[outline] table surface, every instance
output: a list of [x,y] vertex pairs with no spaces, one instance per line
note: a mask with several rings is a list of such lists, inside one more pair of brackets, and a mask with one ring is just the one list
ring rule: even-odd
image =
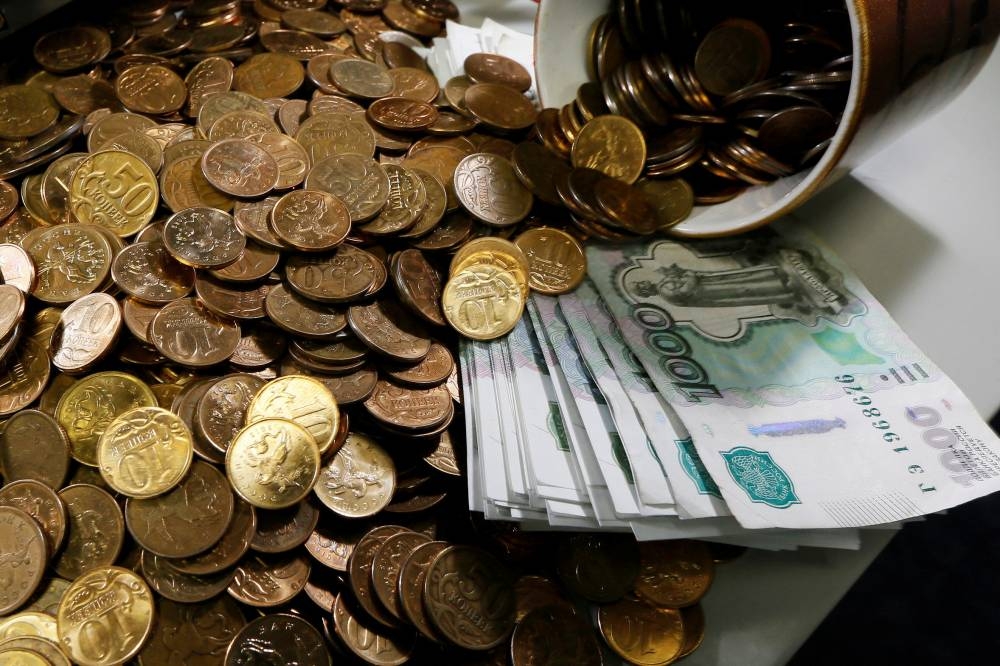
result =
[[[1000,52],[995,51],[976,80],[946,107],[804,206],[794,215],[823,238],[843,257],[919,346],[960,385],[984,417],[989,418],[1000,406],[1000,350],[990,336],[1000,328],[1000,309],[992,300],[992,288],[1000,279],[1000,221],[992,194],[997,185],[993,160],[1000,154],[1000,130],[993,111],[1000,106]],[[713,664],[785,664],[891,538],[892,531],[866,530],[859,552],[812,549],[781,553],[752,552],[721,569],[704,603],[708,626],[703,646],[685,661],[693,666]],[[523,32],[532,32],[535,4],[528,0],[466,0],[460,3],[463,23],[478,27],[485,15]]]

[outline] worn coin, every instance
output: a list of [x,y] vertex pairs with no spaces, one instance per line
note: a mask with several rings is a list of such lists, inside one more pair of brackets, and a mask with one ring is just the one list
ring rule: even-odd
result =
[[352,433],[339,451],[322,469],[313,489],[322,502],[336,514],[349,518],[360,518],[374,515],[388,505],[392,498],[395,486],[395,465],[387,452],[373,440],[361,434]]
[[6,584],[0,594],[0,614],[6,614],[22,606],[32,595],[40,583],[48,558],[46,536],[41,526],[28,513],[9,505],[0,505],[0,554],[4,560],[10,563],[6,576]]
[[110,36],[104,29],[88,26],[76,26],[58,30],[45,34],[35,43],[33,53],[36,61],[49,72],[64,73],[81,69],[94,64],[106,57],[111,48]]
[[621,598],[631,589],[639,572],[639,555],[634,538],[617,535],[576,535],[564,542],[557,556],[557,572],[564,584],[576,594],[596,603],[607,603]]
[[62,489],[58,494],[67,510],[67,529],[64,546],[53,562],[53,570],[64,578],[72,581],[89,571],[113,564],[118,557],[123,544],[125,528],[121,510],[112,496],[96,486],[84,484],[75,484]]
[[186,111],[189,116],[197,118],[205,101],[213,94],[225,93],[229,91],[234,77],[234,66],[228,59],[216,56],[211,56],[203,59],[191,68],[184,81],[188,91],[188,97]]
[[359,59],[347,59],[332,63],[330,70],[330,76],[334,83],[348,95],[364,99],[375,99],[387,96],[393,92],[394,84],[385,66]]
[[307,338],[322,339],[329,338],[344,329],[347,323],[344,312],[327,305],[304,298],[280,283],[274,286],[268,293],[265,303],[266,313],[273,323],[288,332]]
[[160,240],[130,244],[117,254],[111,267],[111,275],[117,286],[140,302],[155,304],[165,304],[186,296],[193,289],[195,281],[195,273],[193,269],[177,261]]
[[0,87],[0,107],[4,112],[0,120],[0,139],[16,139],[31,138],[41,133],[53,125],[59,117],[59,109],[49,92],[36,87],[27,85],[12,85]]
[[320,512],[310,501],[302,501],[288,508],[275,510],[262,510],[257,512],[257,528],[250,547],[257,552],[272,554],[288,552],[304,544],[315,530],[320,518]]
[[208,440],[211,445],[224,454],[236,434],[243,426],[248,409],[253,398],[263,385],[264,381],[251,375],[238,373],[223,377],[213,382],[198,402],[195,425],[198,432]]
[[346,572],[349,557],[359,539],[363,536],[364,532],[356,528],[336,526],[337,527],[320,526],[313,532],[304,544],[306,549],[318,563],[337,571]]
[[384,169],[375,161],[362,155],[352,154],[330,156],[315,164],[306,178],[305,185],[306,189],[323,191],[334,195],[344,202],[349,209],[352,222],[362,222],[370,219],[379,213],[388,201],[390,192],[389,179]]
[[291,506],[305,497],[311,489],[319,473],[320,455],[315,439],[305,428],[291,421],[275,418],[266,418],[252,423],[236,434],[226,454],[226,471],[234,490],[244,499],[258,508],[275,509]]
[[185,573],[195,575],[208,575],[218,573],[235,565],[248,551],[256,530],[256,513],[252,506],[238,497],[234,497],[234,509],[233,516],[224,534],[214,546],[202,553],[188,558],[173,559],[169,562],[173,568]]
[[646,199],[650,204],[657,223],[657,230],[661,231],[673,227],[688,217],[694,205],[694,193],[690,185],[682,179],[641,179],[636,184],[636,188],[645,195]]
[[374,351],[396,361],[416,363],[423,359],[430,349],[431,342],[422,326],[408,315],[396,303],[386,300],[381,300],[370,304],[350,306],[346,317],[351,328],[361,341]]
[[290,256],[285,265],[285,275],[288,286],[303,296],[324,303],[343,303],[353,301],[368,294],[375,283],[380,271],[385,271],[378,258],[366,251],[345,243],[338,246],[333,253],[316,256],[300,254]]
[[250,57],[235,69],[233,86],[236,90],[249,94],[261,99],[274,98],[282,98],[293,94],[304,83],[305,71],[299,60],[285,53],[259,53]]
[[277,185],[279,177],[278,164],[268,151],[255,142],[234,138],[217,141],[202,155],[201,162],[202,172],[210,184],[225,193],[240,197],[255,197],[265,195]]
[[184,664],[188,666],[216,666],[222,663],[230,644],[246,623],[239,605],[228,596],[223,595],[211,600],[195,604],[179,603],[164,599],[157,600],[157,614],[153,633],[138,656],[140,666],[157,666],[161,664]]
[[168,600],[183,603],[199,603],[217,596],[226,590],[233,580],[235,571],[229,570],[207,575],[191,575],[176,570],[168,560],[143,550],[140,560],[140,568],[142,575],[158,596]]
[[448,378],[455,367],[455,363],[450,351],[445,346],[435,342],[424,360],[414,366],[394,366],[385,368],[385,372],[394,382],[408,387],[420,389],[431,388],[443,384]]
[[465,106],[474,117],[484,124],[501,131],[513,132],[526,129],[535,123],[538,113],[531,101],[516,89],[507,86],[490,83],[474,83],[465,90],[463,101]]
[[[0,469],[4,469],[4,479],[9,483],[25,480],[38,481],[53,489],[61,488],[69,467],[69,442],[63,430],[52,416],[37,410],[23,409],[11,416],[0,433]],[[24,441],[31,441],[33,445],[29,448],[21,446]]]
[[431,542],[430,537],[418,532],[406,532],[388,537],[379,547],[374,554],[372,572],[373,588],[378,599],[388,611],[400,620],[404,619],[401,603],[401,596],[399,588],[399,579],[403,562],[417,547]]
[[38,611],[23,611],[10,615],[0,621],[0,650],[5,650],[9,648],[8,642],[14,639],[25,637],[39,638],[51,642],[58,652],[56,645],[58,641],[58,633],[56,620],[54,616]]
[[354,598],[358,603],[363,611],[378,623],[387,627],[397,626],[396,620],[378,605],[372,585],[371,573],[374,555],[380,545],[388,538],[393,535],[408,531],[407,528],[394,525],[384,525],[373,528],[358,541],[350,555],[347,568],[349,581]]
[[454,178],[455,191],[463,206],[471,213],[481,220],[493,226],[502,227],[510,226],[524,219],[531,210],[533,199],[531,193],[521,184],[508,160],[492,154],[478,153],[464,158],[455,169]]
[[372,622],[342,593],[336,599],[333,609],[333,616],[337,635],[348,649],[367,663],[383,666],[396,666],[408,662],[415,649],[413,635],[403,632],[393,632]]
[[21,243],[35,265],[37,277],[32,294],[41,301],[55,305],[66,305],[100,288],[106,280],[109,273],[114,252],[108,240],[94,224],[62,224],[41,229],[26,236]]
[[476,53],[467,57],[464,62],[464,69],[467,76],[476,83],[493,83],[508,86],[522,92],[526,91],[531,87],[532,79],[528,71],[517,62],[509,58],[498,54],[482,53]]
[[67,517],[65,505],[53,489],[39,481],[29,480],[21,480],[9,483],[0,490],[0,506],[9,506],[27,513],[42,529],[45,536],[46,550],[49,557],[53,556],[62,544],[67,529]]

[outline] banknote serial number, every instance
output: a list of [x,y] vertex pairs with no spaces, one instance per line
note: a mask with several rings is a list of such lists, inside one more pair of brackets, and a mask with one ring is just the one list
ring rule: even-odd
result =
[[[845,384],[842,388],[851,398],[852,402],[860,407],[861,414],[866,418],[870,419],[870,423],[873,428],[881,432],[882,439],[888,443],[900,442],[901,438],[897,433],[893,432],[891,424],[883,418],[881,410],[873,405],[873,401],[870,396],[865,395],[865,389],[859,385],[854,385],[856,380],[853,375],[841,375],[834,378],[838,383]],[[896,451],[898,452],[906,451],[905,447]]]

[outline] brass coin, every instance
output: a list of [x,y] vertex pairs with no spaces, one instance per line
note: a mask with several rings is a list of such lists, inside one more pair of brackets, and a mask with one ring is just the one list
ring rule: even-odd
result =
[[235,436],[243,426],[252,399],[264,384],[263,380],[248,374],[238,373],[217,379],[198,401],[195,426],[197,430],[211,445],[224,454]]
[[202,171],[211,185],[228,194],[240,197],[253,197],[265,195],[276,186],[279,176],[278,164],[268,151],[256,143],[239,139],[228,139],[216,142],[202,155],[201,162]]
[[330,47],[316,36],[302,31],[276,29],[259,35],[261,43],[267,50],[278,53],[287,54],[300,60],[307,60],[318,55],[330,52]]
[[28,605],[24,607],[24,612],[40,612],[54,618],[58,610],[58,606],[71,582],[56,576],[50,576],[46,582],[40,587]]
[[524,219],[530,211],[533,203],[533,195],[521,184],[508,160],[492,154],[478,153],[464,158],[454,171],[454,187],[458,198],[467,210],[482,221],[493,226],[502,227],[510,226]]
[[295,138],[307,152],[313,166],[334,155],[352,154],[370,157],[374,155],[376,147],[376,140],[373,130],[364,119],[363,110],[353,111],[318,111],[304,121],[296,131]]
[[470,86],[465,92],[463,99],[465,105],[470,113],[481,122],[501,131],[513,131],[524,130],[534,124],[538,113],[531,101],[516,89],[492,83],[477,83]]
[[314,34],[322,38],[331,38],[343,32],[348,28],[338,16],[327,12],[296,8],[282,12],[281,19],[282,24],[289,28]]
[[637,600],[627,598],[613,604],[601,606],[598,611],[598,625],[605,640],[615,653],[631,663],[650,666],[670,663],[679,656],[684,642],[684,629],[680,611],[653,608]]
[[0,118],[0,139],[17,139],[30,138],[38,135],[53,125],[59,117],[59,108],[49,93],[39,88],[25,85],[0,86],[0,109],[4,110]]
[[193,298],[177,299],[165,306],[154,318],[150,326],[150,338],[158,351],[173,362],[192,367],[211,366],[226,360],[232,355],[241,338],[239,325],[233,321],[217,316]]
[[402,608],[401,595],[398,585],[402,566],[404,561],[417,547],[431,542],[430,537],[418,532],[405,532],[400,534],[391,536],[384,541],[375,552],[372,571],[373,588],[379,600],[387,610],[400,620],[404,619]]
[[171,113],[180,109],[187,98],[187,90],[183,80],[171,70],[160,65],[150,64],[131,67],[118,77],[115,90],[122,103],[132,111],[156,115]]
[[58,641],[58,631],[55,617],[38,611],[22,611],[0,620],[0,650],[11,649],[7,642],[13,639],[25,637],[39,638],[51,642],[58,652],[56,645]]
[[264,419],[287,419],[307,430],[313,437],[321,455],[328,450],[332,443],[339,425],[340,414],[336,401],[327,389],[318,381],[309,377],[292,375],[279,378],[267,383],[255,396],[248,407],[246,421],[248,425]]
[[[54,418],[38,410],[25,409],[17,412],[9,419],[0,434],[0,469],[4,469],[4,479],[9,483],[25,480],[38,481],[55,490],[61,488],[69,467],[69,442],[64,432]],[[31,440],[32,445],[29,449],[20,444]]]
[[311,567],[310,561],[302,555],[269,556],[253,555],[244,559],[236,570],[235,577],[228,589],[228,593],[239,602],[251,606],[261,608],[278,606],[289,601],[301,591],[307,582]]
[[391,502],[395,486],[395,466],[389,454],[373,440],[361,434],[351,433],[344,445],[322,470],[315,484],[314,490],[317,496],[332,512],[347,518],[361,518],[375,515]]
[[45,228],[24,238],[22,246],[29,255],[36,268],[37,276],[33,295],[43,302],[56,305],[66,305],[100,288],[110,272],[113,250],[108,240],[93,224],[64,224]]
[[389,195],[386,204],[381,211],[372,221],[358,227],[359,231],[374,236],[393,235],[411,228],[425,207],[427,200],[427,193],[423,181],[417,174],[397,165],[387,164],[382,167],[389,180]]
[[464,62],[464,69],[468,77],[475,83],[493,83],[507,86],[522,92],[526,91],[531,87],[532,81],[530,73],[521,65],[515,61],[502,55],[485,53],[476,53],[467,57]]
[[424,360],[417,364],[412,366],[385,368],[386,373],[394,382],[404,386],[420,389],[431,388],[441,385],[447,380],[455,366],[454,360],[451,354],[445,346],[435,342]]
[[240,111],[248,111],[266,117],[269,112],[267,106],[259,99],[246,93],[235,91],[228,91],[205,97],[197,118],[197,126],[205,137],[210,137],[213,128],[217,121],[228,114]]
[[304,544],[316,528],[320,517],[320,511],[308,501],[302,501],[288,508],[276,510],[259,511],[256,531],[251,543],[251,548],[257,552],[272,554],[287,552]]
[[48,381],[51,370],[46,347],[33,340],[27,339],[22,341],[13,349],[12,356],[7,356],[7,361],[0,369],[0,416],[10,415],[27,406],[41,395]]
[[[378,373],[373,367],[364,365],[359,369],[348,374],[334,375],[318,375],[314,377],[321,382],[333,394],[339,405],[353,404],[367,399],[374,390],[378,379]],[[294,370],[299,373],[309,374],[300,367]]]
[[78,374],[86,371],[104,358],[110,351],[117,339],[122,323],[122,313],[118,302],[105,292],[83,296],[72,303],[63,311],[59,325],[53,335],[51,343],[52,364],[66,374]]
[[345,314],[341,311],[303,297],[279,283],[269,291],[265,303],[266,313],[273,323],[290,333],[308,338],[320,339],[329,338],[344,329],[347,324]]
[[45,533],[42,528],[28,513],[9,505],[0,505],[0,552],[5,560],[12,563],[6,574],[8,581],[0,595],[0,613],[6,614],[22,606],[32,595],[40,584],[48,556]]
[[92,65],[106,57],[111,48],[110,37],[106,31],[91,26],[77,26],[59,30],[45,34],[35,43],[33,53],[36,61],[48,71],[56,73],[66,73]]
[[522,142],[515,147],[512,156],[512,163],[515,173],[524,185],[536,196],[544,202],[554,205],[562,205],[561,201],[556,190],[555,182],[562,175],[568,174],[570,168],[563,159],[549,149],[534,142]]
[[320,463],[319,449],[314,438],[304,427],[285,419],[268,418],[251,423],[237,434],[226,453],[226,470],[235,491],[248,502],[259,508],[276,509],[291,506],[305,497],[313,486],[318,475]]
[[247,140],[260,146],[271,155],[278,167],[278,178],[274,188],[280,190],[284,190],[302,184],[310,168],[310,159],[308,154],[301,144],[289,136],[273,132],[248,136]]
[[102,118],[96,122],[87,137],[87,148],[89,153],[95,153],[116,137],[130,131],[143,131],[156,126],[155,122],[144,116],[134,113],[112,113]]
[[204,207],[193,207],[177,212],[168,219],[163,230],[163,243],[168,252],[181,263],[197,268],[207,269],[224,267],[238,260],[246,246],[246,236],[240,231],[231,215],[216,209]]
[[341,243],[350,232],[351,222],[350,212],[346,204],[337,197],[326,192],[311,190],[297,190],[284,195],[275,205],[271,214],[271,227],[277,236],[287,243],[302,251],[314,252],[331,250]]
[[[40,189],[40,195],[42,203],[51,219],[56,222],[72,222],[67,213],[69,201],[69,188],[73,172],[80,163],[87,157],[87,153],[68,153],[56,159],[49,164],[41,178]],[[22,184],[23,188],[28,181],[27,178]],[[26,205],[30,202],[25,200]]]
[[280,197],[272,196],[261,200],[249,202],[239,201],[235,202],[234,218],[237,225],[248,237],[269,248],[279,250],[288,248],[274,233],[269,226],[270,212]]
[[380,379],[374,391],[364,404],[369,413],[379,421],[396,428],[404,430],[431,430],[452,417],[454,409],[450,395],[444,385],[426,389],[413,389],[397,385],[385,380]]
[[124,523],[121,510],[111,495],[96,486],[83,484],[69,485],[58,493],[67,511],[67,530],[64,547],[53,562],[53,569],[61,576],[69,580],[75,580],[84,574],[95,569],[113,564],[119,555],[124,539]]
[[125,505],[125,519],[130,534],[142,548],[155,554],[170,558],[190,557],[206,551],[217,543],[226,531],[233,514],[234,498],[225,477],[213,465],[195,460],[181,483],[165,494],[145,499],[128,498]]
[[[230,644],[246,623],[238,603],[224,595],[198,604],[177,603],[164,598],[157,601],[157,615],[153,633],[138,656],[140,666],[157,666],[161,664],[184,664],[188,666],[216,666],[222,662]],[[212,627],[209,632],[204,627]]]
[[431,342],[422,326],[408,315],[396,304],[387,300],[383,300],[368,304],[351,306],[347,313],[348,324],[361,341],[374,351],[397,361],[414,363],[422,360],[430,350]]
[[118,567],[101,567],[85,574],[73,582],[60,605],[57,619],[61,646],[73,661],[84,666],[101,666],[126,662],[139,652],[152,631],[155,609],[153,596],[147,584],[134,572]]
[[511,639],[511,653],[514,664],[543,663],[570,663],[585,666],[599,666],[603,663],[601,649],[594,635],[592,626],[577,614],[572,607],[550,606],[535,609],[528,613],[518,622]]
[[231,210],[234,205],[233,199],[213,187],[207,180],[203,173],[200,165],[202,152],[196,154],[184,156],[166,165],[160,175],[160,186],[164,201],[173,213],[192,207],[208,207],[226,211]]
[[491,340],[502,336],[511,331],[522,315],[525,303],[521,288],[511,272],[485,263],[469,267],[453,276],[445,286],[442,299],[445,316],[451,326],[467,337],[478,340]]
[[437,36],[443,28],[443,23],[437,19],[427,15],[419,14],[407,8],[401,0],[387,0],[386,4],[382,11],[384,20],[394,28],[419,36],[427,38]]
[[259,663],[263,654],[276,656],[286,663],[304,666],[330,666],[332,661],[322,635],[306,620],[295,615],[285,614],[261,616],[246,625],[232,641],[225,655],[225,666],[253,666]]
[[170,601],[185,603],[200,603],[217,596],[226,590],[232,582],[235,574],[234,570],[223,571],[215,574],[197,576],[181,572],[175,569],[168,560],[143,550],[140,561],[142,575],[158,596]]
[[370,253],[345,243],[338,246],[334,252],[330,254],[316,256],[302,254],[290,256],[285,266],[285,277],[289,286],[301,295],[322,303],[343,303],[353,301],[368,294],[374,284],[381,268],[380,261]]
[[100,437],[97,450],[98,466],[107,484],[121,494],[135,498],[148,498],[163,494],[177,485],[188,471],[193,458],[193,445],[191,435],[183,421],[168,410],[158,407],[141,407],[124,413],[115,418]]
[[235,69],[234,88],[238,91],[246,93],[262,99],[290,96],[304,83],[305,71],[302,65],[295,57],[282,53],[260,53],[252,56]]
[[[141,158],[154,173],[159,172],[163,164],[163,150],[158,142],[154,138],[143,132],[133,130],[117,136],[103,146],[101,150],[117,150],[131,153]],[[43,190],[43,198],[46,198],[46,194]]]
[[26,304],[25,294],[15,286],[0,283],[0,340],[7,340],[21,321],[23,317]]
[[440,222],[447,207],[448,198],[447,190],[438,178],[425,170],[417,168],[409,168],[410,172],[417,175],[423,184],[426,195],[426,204],[414,223],[410,228],[398,235],[402,238],[421,238],[427,236]]
[[425,130],[437,120],[438,113],[435,107],[428,103],[404,97],[385,97],[372,102],[367,111],[367,118],[372,122],[388,130],[404,132]]
[[350,96],[366,99],[375,99],[393,94],[394,83],[387,70],[384,66],[358,59],[347,59],[334,63],[330,69],[330,77],[338,87]]
[[643,193],[650,204],[657,223],[657,230],[662,231],[673,227],[688,217],[694,205],[694,193],[690,185],[680,178],[664,180],[658,179],[641,179],[636,184],[636,188]]
[[[487,650],[499,644],[509,636],[514,627],[514,612],[513,577],[503,564],[487,552],[468,546],[452,546],[439,553],[430,566],[425,580],[424,595],[425,607],[436,629],[458,646],[473,650]],[[481,618],[480,622],[470,623],[466,619],[474,612]]]
[[100,437],[118,415],[139,407],[155,407],[157,403],[155,396],[145,384],[131,375],[112,371],[89,375],[72,386],[64,393],[57,404],[55,417],[66,432],[69,439],[73,458],[87,465],[97,466],[97,448]]
[[109,150],[96,153],[81,162],[74,172],[70,187],[70,210],[77,220],[83,223],[97,224],[110,230],[120,237],[130,236],[147,224],[152,218],[157,207],[158,191],[156,176],[139,157],[122,151]]
[[208,274],[197,277],[195,287],[198,300],[209,310],[220,316],[245,321],[259,319],[265,317],[264,302],[270,288],[269,284],[248,285],[227,283],[216,279]]
[[687,540],[644,542],[639,545],[640,568],[634,591],[642,598],[657,607],[676,608],[690,606],[698,602],[708,590],[714,577],[714,562],[709,549],[703,542]]
[[354,598],[364,612],[378,623],[387,627],[397,626],[395,620],[377,604],[372,586],[371,573],[374,555],[379,546],[390,536],[408,531],[407,528],[393,525],[383,525],[370,530],[358,541],[350,555],[347,568],[348,577]]
[[194,288],[195,274],[193,269],[178,262],[160,241],[136,243],[129,245],[116,255],[110,272],[117,286],[132,297],[143,303],[165,304],[186,296]]
[[256,514],[252,506],[238,497],[234,497],[234,509],[233,516],[224,534],[214,546],[202,553],[191,557],[170,560],[170,564],[176,570],[193,575],[208,575],[218,573],[235,565],[247,552],[256,530]]
[[543,294],[556,295],[571,291],[579,285],[586,275],[587,265],[586,256],[580,244],[571,236],[563,231],[546,227],[542,227],[528,230],[519,235],[514,242],[523,252],[528,261],[528,281],[531,288]]
[[598,116],[585,124],[572,146],[572,163],[574,167],[595,169],[607,175],[628,183],[634,183],[642,172],[646,157],[645,141],[642,131],[633,123],[624,117],[613,115]]
[[424,320],[435,325],[442,326],[446,324],[441,307],[442,288],[440,275],[430,264],[419,250],[409,248],[394,255],[392,263],[392,274],[397,293],[403,303]]
[[264,112],[260,112],[244,110],[229,112],[220,117],[213,125],[208,135],[208,139],[212,141],[220,141],[228,139],[244,139],[250,136],[263,133],[277,132],[279,129],[270,110],[265,106]]
[[330,193],[342,200],[349,208],[352,223],[369,220],[380,212],[389,199],[390,189],[389,179],[384,169],[372,159],[356,154],[332,155],[315,164],[310,171],[305,182],[305,189],[318,190]]

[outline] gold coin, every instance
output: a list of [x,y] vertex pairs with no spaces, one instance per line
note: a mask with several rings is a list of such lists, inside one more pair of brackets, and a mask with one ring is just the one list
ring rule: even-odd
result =
[[593,168],[615,178],[631,184],[635,182],[641,174],[645,165],[646,153],[646,145],[643,133],[633,122],[621,116],[613,115],[605,115],[596,117],[585,124],[574,142],[571,154],[572,166],[579,168]]
[[319,381],[313,378],[301,375],[287,375],[269,382],[258,392],[248,407],[246,421],[248,425],[260,420],[279,418],[292,421],[304,428],[313,436],[321,454],[326,452],[332,444],[339,426],[340,414],[336,400],[327,388]]
[[391,502],[396,485],[396,470],[391,456],[377,443],[364,435],[351,432],[343,446],[322,470],[314,488],[317,497],[336,514],[349,518],[361,518],[375,515]]
[[111,488],[129,497],[146,498],[162,494],[176,486],[188,471],[193,457],[193,445],[191,433],[179,417],[167,410],[157,407],[140,407],[124,413],[114,419],[100,437],[97,449],[98,466],[102,476]]
[[9,140],[29,138],[39,134],[54,124],[59,116],[59,108],[49,93],[38,87],[26,85],[13,85],[0,88],[0,138]]
[[137,112],[158,115],[170,113],[180,109],[187,98],[187,89],[182,79],[170,69],[161,65],[150,64],[132,66],[119,76],[116,83],[116,93],[123,104],[129,109]]
[[67,305],[84,296],[98,290],[104,283],[110,270],[114,249],[99,228],[91,224],[65,224],[45,228],[30,234],[23,240],[22,247],[30,256],[36,268],[37,279],[32,293],[38,300],[55,305]]
[[153,407],[157,405],[156,397],[145,383],[128,374],[114,371],[93,374],[82,379],[67,390],[60,399],[56,407],[56,419],[66,432],[71,444],[71,453],[74,459],[87,465],[97,466],[97,445],[101,436],[117,415],[138,407]]
[[13,638],[28,636],[41,638],[52,641],[58,642],[57,624],[54,617],[45,613],[37,611],[24,611],[0,620],[0,643]]
[[152,593],[143,579],[134,572],[118,567],[104,567],[85,574],[72,583],[60,604],[57,619],[61,646],[73,661],[84,666],[107,666],[124,663],[137,654],[148,638],[152,629],[154,617],[154,603]]
[[291,56],[280,53],[260,53],[250,57],[235,70],[234,89],[262,99],[287,97],[296,91],[304,81],[305,71],[301,63]]
[[[527,299],[529,293],[528,270],[515,256],[501,251],[486,250],[476,252],[464,258],[457,264],[453,263],[452,275],[458,274],[469,267],[477,265],[492,265],[507,271],[513,275],[522,293],[523,299]],[[491,237],[485,237],[494,240],[504,240]]]
[[278,509],[294,505],[308,495],[318,476],[321,454],[313,436],[303,427],[291,421],[270,418],[251,423],[236,435],[226,454],[226,471],[234,490],[249,503],[262,509]]
[[130,236],[149,223],[156,211],[159,192],[155,175],[141,158],[123,151],[109,150],[96,153],[87,158],[77,167],[70,184],[69,209],[79,222],[96,224],[110,230],[120,237]]
[[526,276],[529,269],[529,263],[527,257],[517,245],[505,239],[494,236],[487,236],[471,240],[463,245],[454,255],[449,267],[449,274],[457,273],[470,257],[477,254],[488,253],[505,255],[511,258],[517,266],[521,267]]
[[567,233],[553,228],[543,227],[524,231],[515,241],[515,245],[523,251],[528,261],[528,283],[531,288],[543,294],[556,295],[572,291],[582,282],[587,272],[586,256],[579,242]]
[[0,646],[0,661],[6,666],[50,666],[50,662],[39,654],[29,649],[7,648]]
[[498,338],[511,331],[522,315],[525,303],[521,288],[511,272],[491,264],[476,264],[466,268],[452,277],[445,286],[442,302],[446,319],[458,331],[467,337],[478,340],[490,340]]
[[160,187],[164,201],[172,212],[176,213],[191,207],[210,207],[229,212],[236,202],[227,195],[216,189],[208,182],[201,169],[201,158],[204,151],[195,154],[183,156],[166,165],[160,173]]
[[654,608],[634,599],[626,598],[613,604],[601,606],[598,612],[598,624],[601,632],[609,646],[620,656],[631,663],[643,666],[660,666],[671,662],[680,654],[684,641],[684,630],[680,611]]

